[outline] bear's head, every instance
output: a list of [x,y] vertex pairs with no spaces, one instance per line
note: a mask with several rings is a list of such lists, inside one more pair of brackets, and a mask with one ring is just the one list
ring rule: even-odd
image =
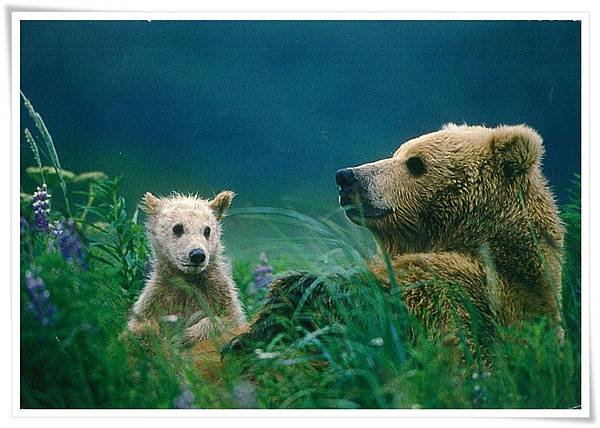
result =
[[186,196],[177,194],[164,198],[159,198],[149,193],[144,194],[142,207],[148,216],[147,228],[150,244],[155,258],[160,266],[176,270],[188,275],[196,275],[203,271],[210,265],[213,258],[221,252],[221,230],[220,221],[231,204],[234,194],[230,191],[223,191],[210,201],[193,196]]
[[[511,228],[527,231],[529,219],[543,237],[559,241],[561,237],[553,198],[541,173],[540,162],[543,153],[542,138],[532,129],[525,126],[501,126],[493,129],[480,126],[460,126],[449,124],[438,131],[415,138],[401,145],[391,158],[340,170],[336,174],[341,204],[350,220],[369,228],[381,244],[391,253],[455,250],[477,250],[483,243],[500,242]],[[525,204],[534,218],[540,211],[549,210],[537,218],[527,219]],[[544,216],[552,218],[544,225]]]

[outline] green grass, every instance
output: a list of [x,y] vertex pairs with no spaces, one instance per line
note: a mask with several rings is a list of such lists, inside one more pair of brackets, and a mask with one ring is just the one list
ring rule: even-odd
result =
[[[581,404],[580,311],[580,216],[579,189],[575,184],[571,202],[563,208],[566,235],[563,298],[566,339],[562,344],[543,318],[520,329],[500,329],[494,342],[485,344],[485,359],[466,351],[465,356],[438,338],[433,337],[407,312],[398,294],[381,288],[367,270],[365,260],[372,251],[372,242],[357,238],[344,224],[327,218],[315,219],[296,212],[269,208],[236,210],[225,221],[226,235],[229,222],[253,221],[271,225],[275,246],[270,261],[278,275],[302,269],[304,273],[290,294],[273,303],[284,316],[270,318],[273,333],[244,342],[241,350],[225,350],[219,378],[205,378],[194,366],[189,354],[168,337],[136,338],[124,333],[129,311],[147,273],[148,247],[135,205],[119,197],[119,180],[97,180],[89,189],[91,195],[76,195],[58,179],[55,191],[64,198],[51,212],[51,220],[65,221],[69,209],[83,243],[84,259],[65,260],[52,234],[34,230],[31,201],[24,196],[20,210],[30,226],[21,233],[20,395],[22,408],[173,408],[187,388],[192,394],[187,404],[199,408],[571,408]],[[262,309],[264,293],[250,294],[247,289],[260,253],[259,249],[252,258],[233,260],[233,273],[250,320]],[[57,311],[55,320],[43,326],[27,306],[31,299],[26,290],[27,271],[42,279],[49,294],[48,299]],[[35,189],[22,189],[25,194]]]

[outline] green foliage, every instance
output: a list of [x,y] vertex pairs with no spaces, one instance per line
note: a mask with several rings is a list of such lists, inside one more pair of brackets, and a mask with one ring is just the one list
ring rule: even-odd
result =
[[86,272],[66,263],[57,252],[37,256],[32,263],[42,274],[52,302],[57,308],[57,321],[50,326],[40,326],[26,307],[27,296],[22,295],[21,322],[21,405],[26,408],[125,408],[170,407],[179,390],[177,378],[180,371],[185,368],[178,359],[170,355],[159,346],[152,347],[152,353],[138,341],[129,340],[121,335],[130,302],[120,293],[115,293],[114,285],[119,279],[119,271],[109,266]]
[[[124,333],[133,291],[140,288],[147,249],[141,225],[126,214],[124,201],[118,196],[118,179],[98,183],[96,203],[90,211],[90,222],[81,226],[83,231],[90,227],[88,250],[95,254],[88,271],[63,261],[59,254],[41,244],[33,246],[32,257],[22,253],[22,273],[35,267],[47,285],[52,303],[57,307],[57,321],[52,326],[40,326],[25,305],[29,296],[22,292],[21,327],[21,403],[23,407],[68,408],[172,407],[184,384],[189,385],[196,407],[241,407],[239,385],[246,385],[257,394],[253,406],[265,408],[569,408],[580,404],[580,357],[578,335],[580,330],[579,297],[578,257],[566,257],[564,311],[570,320],[564,345],[543,320],[529,323],[522,329],[503,329],[487,353],[487,363],[476,356],[466,360],[440,337],[432,337],[406,312],[399,296],[379,286],[367,270],[363,259],[348,249],[343,258],[339,252],[301,276],[307,283],[293,282],[287,300],[274,302],[280,316],[270,320],[280,325],[276,335],[256,337],[246,342],[248,353],[226,352],[219,381],[207,380],[193,368],[189,355],[168,341],[154,336],[141,341]],[[241,295],[252,318],[260,315],[261,298],[243,291],[252,279],[253,262],[239,261],[234,264],[234,276],[242,291]],[[578,240],[578,210],[566,207],[567,249]],[[344,247],[331,236],[321,242],[324,254],[334,247]],[[277,272],[288,272],[295,266],[289,261],[273,261]],[[105,223],[104,228],[92,224],[96,219]],[[32,241],[39,240],[31,230]],[[129,279],[138,285],[126,284]]]
[[446,344],[443,337],[431,337],[416,321],[403,311],[402,302],[389,295],[364,273],[347,277],[325,278],[302,273],[295,277],[285,297],[269,301],[266,308],[269,317],[259,318],[255,334],[239,337],[233,344],[235,350],[226,352],[227,359],[246,358],[247,370],[259,380],[259,391],[270,391],[285,385],[288,393],[264,395],[261,405],[268,407],[434,408],[552,408],[571,407],[579,404],[579,360],[570,344],[561,344],[556,331],[547,327],[544,319],[526,325],[524,329],[504,329],[498,332],[498,340],[479,349],[482,355],[469,354],[468,345],[461,348],[469,358],[463,358],[454,345]]
[[563,208],[562,216],[567,232],[564,245],[565,257],[565,262],[563,270],[563,287],[562,291],[563,299],[563,313],[567,327],[568,339],[578,348],[580,347],[581,335],[580,323],[581,311],[581,190],[580,177],[577,175],[570,190],[571,199]]
[[572,407],[580,403],[580,363],[577,349],[569,344],[562,344],[554,329],[548,327],[545,319],[528,325],[520,330],[504,328],[496,345],[494,359],[495,364],[492,373],[510,373],[511,376],[496,377],[495,381],[487,386],[490,407],[533,408],[551,408]]
[[91,193],[96,201],[94,205],[85,207],[95,222],[88,224],[90,245],[93,250],[92,257],[109,265],[118,267],[119,277],[117,283],[132,297],[138,294],[142,287],[144,279],[147,273],[149,252],[146,240],[144,226],[138,222],[138,208],[130,218],[126,210],[126,201],[118,194],[121,177],[113,179],[97,181],[92,184]]

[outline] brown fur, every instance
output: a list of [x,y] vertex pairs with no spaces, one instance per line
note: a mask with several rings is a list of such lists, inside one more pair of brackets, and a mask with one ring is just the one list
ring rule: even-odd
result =
[[[128,328],[135,333],[142,333],[146,329],[159,330],[161,320],[167,316],[175,316],[189,325],[185,331],[184,341],[188,344],[203,342],[232,330],[245,326],[245,318],[238,298],[237,289],[232,279],[229,263],[222,253],[220,220],[231,203],[234,193],[225,191],[220,193],[211,201],[191,196],[176,195],[166,198],[158,198],[148,193],[144,196],[144,209],[148,214],[147,231],[152,251],[153,270],[133,308]],[[190,265],[189,256],[190,250],[201,248],[206,255],[205,262],[198,266]],[[173,233],[173,226],[177,224],[183,225],[184,232],[179,236]],[[205,234],[207,226],[210,230],[208,239]]]
[[[479,126],[446,125],[442,130],[418,137],[403,144],[391,158],[353,168],[356,180],[351,197],[357,209],[346,211],[350,219],[369,228],[375,235],[381,253],[389,254],[396,282],[409,290],[404,293],[407,305],[421,319],[431,323],[435,331],[448,330],[450,310],[444,310],[452,299],[438,286],[413,287],[415,281],[434,279],[457,283],[490,323],[509,325],[540,316],[546,316],[558,323],[560,318],[561,270],[564,232],[554,198],[541,171],[542,139],[534,130],[525,126],[502,126],[492,129]],[[371,263],[372,270],[382,282],[389,285],[390,279],[385,264],[380,257]],[[425,173],[414,175],[407,166],[407,160],[417,155],[424,162]],[[442,300],[442,305],[434,307],[433,302]],[[469,316],[464,310],[459,315],[464,318]]]
[[216,338],[200,340],[188,351],[199,374],[206,380],[214,384],[222,382],[223,364],[221,357],[221,349],[233,338],[248,332],[249,327],[246,323],[233,329],[224,332]]

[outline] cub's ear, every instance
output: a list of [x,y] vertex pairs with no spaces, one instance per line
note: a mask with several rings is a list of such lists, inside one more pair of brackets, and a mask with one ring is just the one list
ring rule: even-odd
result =
[[235,193],[231,191],[225,191],[221,192],[217,195],[210,201],[210,206],[219,221],[223,217],[225,213],[230,206],[234,197],[235,197]]
[[501,126],[492,130],[492,139],[491,143],[492,151],[501,164],[506,176],[513,178],[529,172],[534,165],[539,164],[544,152],[541,136],[534,130],[524,125],[519,125],[515,126]]
[[142,202],[140,206],[144,212],[151,216],[156,214],[160,208],[162,202],[160,198],[158,198],[149,192],[146,192],[143,197]]

